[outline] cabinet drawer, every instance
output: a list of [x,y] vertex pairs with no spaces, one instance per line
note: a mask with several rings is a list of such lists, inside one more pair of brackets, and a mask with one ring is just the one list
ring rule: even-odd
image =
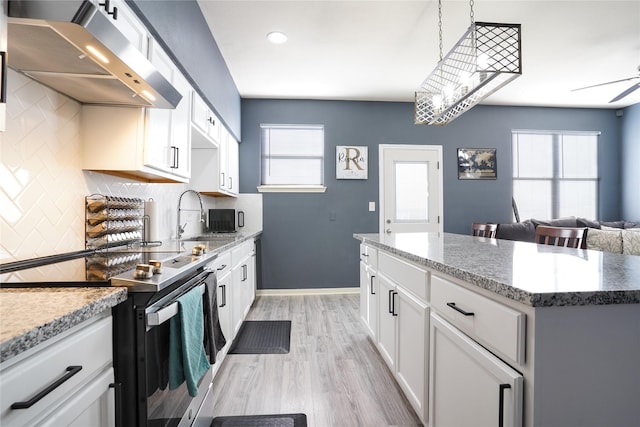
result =
[[[54,338],[54,343],[45,342],[34,348],[30,356],[2,370],[2,391],[0,395],[1,425],[29,425],[31,420],[53,410],[72,394],[86,385],[85,383],[99,372],[112,365],[112,322],[110,316],[105,318],[76,326],[73,332],[61,339]],[[81,366],[79,371],[28,408],[22,409],[11,409],[12,404],[29,400],[65,375],[70,376],[70,367]]]
[[254,247],[254,240],[247,240],[236,247],[232,249],[232,258],[233,266],[235,267],[241,263],[244,259],[252,254]]
[[369,266],[373,267],[375,269],[378,265],[378,253],[377,249],[373,248],[373,247],[362,244],[360,244],[360,260]]
[[211,264],[212,269],[215,271],[218,279],[222,278],[225,275],[231,270],[231,251],[225,251],[217,256]]
[[414,265],[395,257],[389,255],[385,253],[380,253],[378,259],[378,269],[379,273],[387,277],[411,292],[422,300],[427,301],[428,272]]
[[524,364],[525,325],[526,315],[481,295],[477,294],[439,276],[431,275],[431,304],[434,310],[439,313],[460,329],[464,331],[479,342],[498,352],[517,364]]

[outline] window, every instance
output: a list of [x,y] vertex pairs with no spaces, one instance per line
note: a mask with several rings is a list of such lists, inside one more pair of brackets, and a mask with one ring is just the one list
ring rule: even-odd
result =
[[324,191],[324,127],[320,125],[261,125],[261,186],[257,189],[261,191]]
[[597,145],[599,133],[544,132],[515,131],[512,136],[513,150],[513,195],[521,218],[529,218],[548,219],[572,216],[597,219],[598,188]]

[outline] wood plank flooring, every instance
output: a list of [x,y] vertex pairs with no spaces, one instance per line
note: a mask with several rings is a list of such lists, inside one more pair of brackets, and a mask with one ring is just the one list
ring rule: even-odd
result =
[[228,354],[214,380],[214,416],[298,413],[306,413],[309,427],[356,426],[420,426],[420,421],[404,396],[369,338],[359,317],[359,295],[315,295],[311,296],[258,296],[246,320],[292,320],[290,353],[259,355]]

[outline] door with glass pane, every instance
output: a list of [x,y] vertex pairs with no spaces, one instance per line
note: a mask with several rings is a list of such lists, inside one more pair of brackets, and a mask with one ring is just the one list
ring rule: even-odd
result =
[[442,211],[442,171],[440,167],[442,163],[442,146],[406,145],[380,145],[380,233],[389,234],[401,232],[437,232],[443,230]]

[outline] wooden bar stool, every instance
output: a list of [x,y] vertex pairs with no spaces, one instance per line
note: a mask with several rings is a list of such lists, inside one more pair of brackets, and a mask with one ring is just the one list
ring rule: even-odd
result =
[[498,227],[498,224],[484,223],[472,223],[472,236],[491,238],[496,238],[497,231]]
[[535,239],[535,243],[547,245],[558,246],[572,248],[582,248],[585,238],[587,229],[585,228],[555,227],[538,225],[536,229]]

